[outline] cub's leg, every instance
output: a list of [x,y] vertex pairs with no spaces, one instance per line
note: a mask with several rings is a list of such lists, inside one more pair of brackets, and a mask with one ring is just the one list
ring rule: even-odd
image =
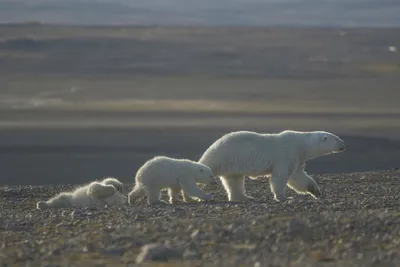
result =
[[213,195],[212,194],[208,194],[203,191],[199,188],[197,186],[195,181],[193,180],[184,180],[186,181],[181,181],[181,187],[183,191],[192,197],[194,197],[207,201],[211,200],[213,197]]
[[172,188],[168,188],[169,203],[171,204],[175,204],[179,202],[179,196],[181,189],[180,187],[170,187]]
[[185,192],[186,191],[181,190],[183,199],[184,202],[189,203],[195,203],[199,201],[193,198]]
[[153,189],[147,188],[146,193],[148,200],[148,204],[151,205],[156,205],[163,204],[161,205],[168,204],[168,203],[160,199],[160,193],[161,189],[157,188],[151,188]]

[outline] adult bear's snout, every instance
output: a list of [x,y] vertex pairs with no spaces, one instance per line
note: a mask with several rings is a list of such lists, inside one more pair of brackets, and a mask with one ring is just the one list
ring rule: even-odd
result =
[[347,149],[347,145],[343,142],[345,141],[339,140],[338,141],[339,144],[338,145],[337,151],[342,152],[346,150]]

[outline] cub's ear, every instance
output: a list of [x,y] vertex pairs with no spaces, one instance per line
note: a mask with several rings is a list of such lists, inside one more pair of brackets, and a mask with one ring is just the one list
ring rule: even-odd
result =
[[87,190],[87,195],[91,197],[98,198],[106,198],[111,196],[115,194],[116,193],[116,189],[111,185],[105,185],[101,183],[97,182],[94,182],[90,184]]

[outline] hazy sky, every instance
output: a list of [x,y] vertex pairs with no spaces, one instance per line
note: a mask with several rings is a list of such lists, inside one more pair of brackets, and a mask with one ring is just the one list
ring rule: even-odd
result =
[[0,0],[0,22],[10,22],[37,21],[51,23],[86,24],[142,24],[149,25],[156,24],[163,25],[167,24],[190,25],[227,25],[260,26],[278,25],[301,26],[305,25],[310,26],[400,26],[400,0],[200,0],[112,0],[5,0]]

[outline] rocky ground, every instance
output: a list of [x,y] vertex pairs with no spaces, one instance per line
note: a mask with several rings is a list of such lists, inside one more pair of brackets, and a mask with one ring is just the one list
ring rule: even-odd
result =
[[[288,189],[287,194],[295,198],[281,205],[273,201],[268,182],[264,180],[247,181],[247,192],[256,198],[257,202],[242,204],[224,202],[226,196],[220,184],[204,189],[217,194],[216,201],[205,204],[183,204],[153,207],[146,205],[144,199],[138,201],[137,205],[120,208],[90,209],[36,210],[35,204],[38,200],[45,199],[61,191],[71,189],[72,185],[39,187],[21,186],[2,187],[0,193],[0,266],[192,266],[382,266],[400,266],[400,209],[399,204],[400,170],[314,176],[323,191],[324,197],[316,201],[308,196],[298,196]],[[128,191],[133,185],[127,185]]]

